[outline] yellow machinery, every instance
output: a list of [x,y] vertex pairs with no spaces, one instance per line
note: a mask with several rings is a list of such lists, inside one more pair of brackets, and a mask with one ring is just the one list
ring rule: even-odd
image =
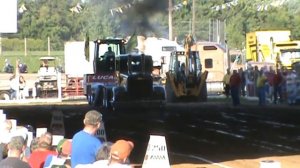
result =
[[276,30],[272,31],[259,31],[251,32],[246,34],[246,60],[255,62],[264,63],[271,63],[277,66],[282,66],[287,68],[291,68],[293,63],[298,62],[300,58],[299,56],[300,41],[291,40],[291,32],[288,30]]
[[198,51],[192,51],[193,46],[195,46],[194,41],[191,35],[187,35],[184,46],[185,51],[175,51],[171,53],[169,66],[169,70],[166,74],[167,78],[165,88],[166,86],[166,90],[167,102],[186,101],[206,101],[207,99],[206,79],[209,72],[206,71],[202,73],[202,70],[199,53]]

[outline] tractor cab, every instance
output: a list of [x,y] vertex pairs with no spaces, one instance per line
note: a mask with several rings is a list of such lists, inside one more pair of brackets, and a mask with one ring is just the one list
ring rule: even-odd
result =
[[116,71],[116,57],[117,57],[121,54],[125,54],[125,40],[123,39],[104,39],[102,40],[97,40],[93,43],[95,43],[94,63],[94,70],[95,74],[101,73],[102,72],[112,72]]
[[187,57],[183,51],[175,51],[171,53],[169,69],[169,73],[173,74],[177,81],[179,82],[183,82],[186,86],[187,87],[193,87],[193,85],[197,85],[199,83],[201,76],[201,69],[200,58],[198,52],[199,51],[191,51],[189,57]]

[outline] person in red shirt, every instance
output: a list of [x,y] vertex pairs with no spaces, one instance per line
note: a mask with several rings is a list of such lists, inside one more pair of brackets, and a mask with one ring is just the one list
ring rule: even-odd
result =
[[274,76],[273,77],[273,88],[274,86],[273,95],[274,96],[273,103],[276,104],[277,104],[278,97],[279,95],[279,99],[281,102],[282,98],[282,94],[281,87],[283,80],[283,78],[280,70],[278,69]]
[[48,155],[57,155],[57,152],[53,150],[52,149],[52,136],[50,133],[46,133],[42,135],[39,138],[38,145],[38,149],[34,150],[30,155],[28,161],[28,162],[31,167],[32,168],[43,168],[44,164],[45,161]]
[[230,78],[230,86],[231,92],[232,102],[234,106],[240,105],[240,90],[241,80],[240,76],[237,71],[238,70],[233,70],[233,73]]

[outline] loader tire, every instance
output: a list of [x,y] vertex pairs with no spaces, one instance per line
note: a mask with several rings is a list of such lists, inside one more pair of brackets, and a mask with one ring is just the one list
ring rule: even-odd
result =
[[166,92],[166,99],[167,103],[172,103],[176,101],[176,97],[173,89],[169,80],[166,80],[165,88]]
[[207,100],[207,86],[206,81],[205,83],[201,89],[198,99],[199,102],[206,102]]

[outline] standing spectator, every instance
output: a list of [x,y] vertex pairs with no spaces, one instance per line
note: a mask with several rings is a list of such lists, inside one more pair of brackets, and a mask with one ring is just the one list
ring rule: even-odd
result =
[[240,105],[240,91],[241,79],[237,71],[238,70],[233,70],[233,73],[230,78],[230,86],[231,92],[232,102],[234,106]]
[[279,101],[282,101],[282,96],[281,87],[283,80],[283,79],[280,69],[277,69],[277,72],[274,74],[273,79],[273,103],[275,104],[279,103],[277,101],[278,99],[278,95],[279,97]]
[[19,93],[20,99],[25,99],[28,95],[28,90],[26,85],[26,81],[24,77],[22,76],[20,76],[19,79]]
[[256,86],[258,94],[259,101],[259,105],[263,105],[262,106],[266,105],[266,97],[265,84],[267,81],[267,79],[265,75],[264,74],[263,70],[261,70],[260,72],[259,70],[259,75],[257,79]]
[[258,94],[257,82],[259,75],[260,77],[260,72],[258,68],[258,66],[254,66],[253,76],[254,80],[254,84],[255,88],[254,86],[254,93],[256,97]]
[[57,152],[52,150],[52,135],[49,133],[44,133],[46,134],[41,135],[38,140],[38,148],[32,152],[28,160],[29,165],[30,163],[31,168],[42,168],[43,166],[47,156],[50,155],[57,155]]
[[243,68],[239,68],[238,72],[239,72],[240,77],[241,81],[241,87],[240,85],[241,91],[241,95],[244,96],[246,95],[245,86],[246,88],[246,76],[244,71]]
[[102,119],[102,114],[95,110],[89,110],[85,115],[85,117],[83,121],[84,125],[84,129],[80,131],[75,134],[72,139],[72,143],[71,164],[71,168],[75,168],[76,165],[81,164],[90,164],[96,161],[96,156],[97,152],[102,145],[102,143],[95,135],[100,126]]
[[246,85],[247,95],[250,96],[255,96],[255,86],[256,84],[254,82],[254,73],[253,68],[250,64],[246,72]]
[[287,96],[286,101],[287,99],[287,103],[291,105],[297,103],[297,98],[299,95],[298,89],[297,89],[299,86],[299,82],[297,82],[298,75],[296,71],[294,70],[290,70],[292,71],[289,71],[287,76],[285,77],[283,81],[284,81],[282,88],[286,88],[286,92]]
[[292,75],[290,74],[295,74],[291,76],[293,76],[296,74],[292,71],[289,72],[286,67],[282,67],[281,73],[282,75],[283,80],[282,83],[281,88],[282,96],[282,100],[281,100],[282,102],[288,99],[288,94],[287,89],[288,91],[287,86],[287,80],[288,76]]
[[15,75],[12,75],[10,78],[10,99],[12,100],[17,98],[18,83],[18,80],[17,80]]
[[230,91],[230,80],[231,74],[230,73],[230,69],[228,68],[226,73],[223,78],[224,92],[227,98],[229,97]]
[[267,77],[267,83],[266,86],[267,84],[266,90],[268,99],[269,97],[272,100],[274,92],[274,78],[275,72],[272,66],[270,66],[269,69],[270,70],[265,72],[265,76]]
[[15,136],[17,137],[12,137],[8,145],[8,154],[7,158],[1,161],[0,162],[0,167],[3,168],[30,168],[30,165],[20,159],[25,149],[25,141],[23,137],[21,136]]
[[128,163],[128,159],[132,150],[134,146],[133,142],[124,140],[118,140],[112,145],[110,153],[110,157],[108,165],[109,167],[124,168],[132,168],[132,166]]

